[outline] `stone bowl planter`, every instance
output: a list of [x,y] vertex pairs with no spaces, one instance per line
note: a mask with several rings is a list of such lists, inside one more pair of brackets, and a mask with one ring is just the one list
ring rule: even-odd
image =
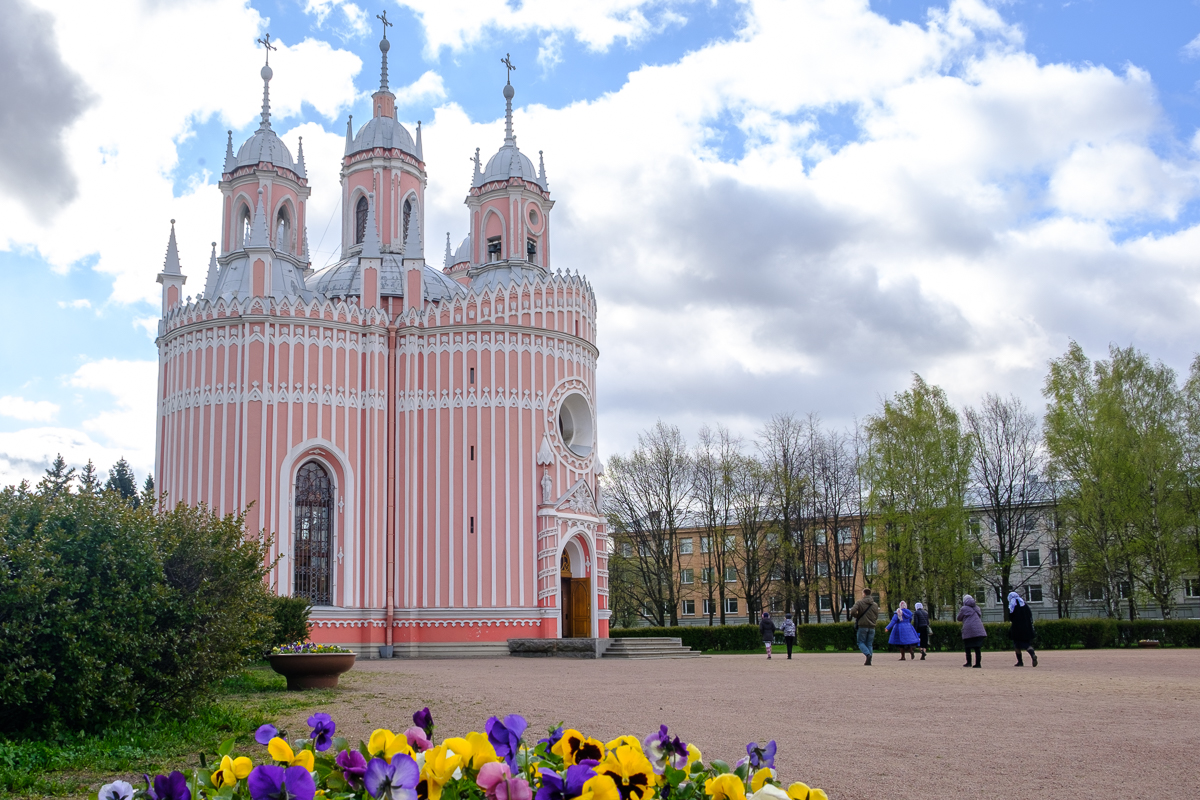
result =
[[335,688],[338,684],[340,675],[353,667],[357,655],[353,653],[301,653],[270,655],[269,659],[272,669],[286,678],[288,691],[295,691],[320,688]]
[[1138,640],[1138,648],[1159,648],[1161,643],[1157,640]]

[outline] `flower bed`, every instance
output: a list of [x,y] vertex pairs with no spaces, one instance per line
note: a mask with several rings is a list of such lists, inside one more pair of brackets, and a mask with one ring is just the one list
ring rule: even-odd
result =
[[302,641],[274,647],[271,652],[272,655],[319,654],[348,654],[354,651],[336,645],[322,644],[316,644],[309,641]]
[[268,724],[259,728],[254,739],[267,751],[252,757],[234,754],[234,739],[223,742],[211,764],[202,756],[199,769],[145,778],[145,789],[120,780],[104,785],[90,800],[398,800],[650,800],[828,800],[825,792],[795,781],[785,787],[774,771],[776,742],[747,744],[747,755],[732,765],[719,760],[704,762],[698,748],[670,735],[666,726],[641,740],[625,735],[604,744],[574,729],[557,728],[531,746],[524,741],[527,721],[519,715],[489,718],[483,731],[434,743],[433,719],[428,708],[413,714],[413,726],[399,734],[381,728],[354,749],[337,732],[330,715],[318,712],[309,718],[310,736],[289,743],[287,734]]
[[356,657],[352,651],[332,645],[320,645],[309,642],[297,642],[292,644],[274,647],[269,659],[272,670],[286,677],[288,690],[293,691],[321,688],[336,688],[339,682],[339,676],[353,667]]

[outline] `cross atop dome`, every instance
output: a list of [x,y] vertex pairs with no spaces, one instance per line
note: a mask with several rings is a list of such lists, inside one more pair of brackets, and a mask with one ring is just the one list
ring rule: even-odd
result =
[[260,130],[271,130],[270,119],[269,82],[274,74],[269,64],[269,53],[278,49],[270,41],[270,35],[268,31],[264,37],[256,40],[257,43],[263,45],[266,58],[265,64],[260,73],[264,83],[264,94],[261,115]]
[[380,92],[389,92],[387,69],[387,55],[390,48],[390,43],[387,39],[387,29],[394,25],[386,19],[386,9],[381,14],[375,16],[381,21],[383,26],[383,35],[379,45],[382,55],[382,59]]
[[506,144],[511,144],[515,143],[515,137],[513,132],[512,115],[512,100],[515,94],[515,90],[511,84],[511,72],[517,68],[511,62],[511,55],[506,52],[506,56],[500,60],[506,67],[506,86],[504,87],[503,94],[506,100]]

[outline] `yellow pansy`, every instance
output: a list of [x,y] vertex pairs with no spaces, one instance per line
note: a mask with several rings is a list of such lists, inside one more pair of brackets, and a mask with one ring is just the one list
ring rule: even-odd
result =
[[758,770],[753,776],[751,780],[751,792],[757,792],[769,778],[773,780],[776,777],[773,769],[765,767]]
[[584,783],[581,794],[577,800],[621,800],[621,796],[612,778],[607,775],[597,775]]
[[253,766],[251,759],[244,757],[233,759],[226,755],[222,759],[219,769],[212,774],[212,781],[214,786],[219,789],[226,786],[235,786],[238,780],[247,778]]
[[795,782],[788,786],[787,793],[788,797],[792,800],[808,800],[810,793],[810,788],[802,782]]
[[639,751],[643,751],[642,743],[635,737],[628,735],[623,735],[605,744],[607,750],[614,750],[622,746],[631,746],[636,747]]
[[600,764],[593,769],[598,775],[606,774],[613,779],[622,800],[648,800],[653,797],[658,779],[650,762],[640,750],[627,746],[622,746],[610,752]]
[[589,759],[599,761],[604,758],[605,750],[604,745],[599,741],[587,737],[577,730],[573,729],[568,729],[563,731],[562,735],[558,742],[552,747],[551,752],[562,757],[565,766],[572,766],[578,764],[580,760]]
[[462,757],[462,767],[477,771],[485,764],[500,760],[493,747],[484,734],[477,732],[471,732],[465,738],[459,737],[448,739],[443,743],[455,754]]
[[741,778],[731,773],[726,773],[707,780],[704,787],[705,793],[713,800],[746,800],[745,786]]
[[425,797],[429,800],[440,800],[441,795],[444,785],[453,778],[455,772],[462,764],[462,757],[452,752],[448,744],[444,743],[425,752],[420,782],[425,784],[424,793],[418,784],[418,795]]
[[686,767],[690,769],[691,765],[702,760],[702,755],[700,750],[693,744],[689,743],[687,746],[688,757]]
[[297,765],[302,766],[310,772],[314,769],[314,757],[312,751],[303,749],[296,754],[287,742],[278,736],[268,742],[268,752],[275,761],[291,766]]
[[373,756],[380,756],[389,763],[397,753],[402,753],[410,756],[414,755],[405,735],[398,735],[387,729],[377,729],[372,733],[367,746],[369,753]]
[[827,794],[821,789],[817,788],[814,788],[810,790],[809,800],[828,800]]

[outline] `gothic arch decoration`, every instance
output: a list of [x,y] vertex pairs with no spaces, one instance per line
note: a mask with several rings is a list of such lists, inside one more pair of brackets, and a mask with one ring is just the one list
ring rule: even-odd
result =
[[276,213],[273,234],[275,241],[275,250],[283,252],[292,253],[291,240],[294,215],[291,210],[291,204],[286,200],[279,205]]
[[250,236],[250,229],[253,216],[252,207],[247,200],[242,196],[236,206],[238,210],[235,217],[235,247],[238,249],[244,248],[248,244]]
[[293,575],[293,595],[308,598],[313,605],[332,605],[333,520],[334,510],[334,492],[329,473],[317,460],[311,460],[304,463],[297,472],[295,484],[295,525],[292,551]]
[[355,207],[355,244],[362,244],[365,237],[368,213],[368,198],[364,195],[360,195]]

